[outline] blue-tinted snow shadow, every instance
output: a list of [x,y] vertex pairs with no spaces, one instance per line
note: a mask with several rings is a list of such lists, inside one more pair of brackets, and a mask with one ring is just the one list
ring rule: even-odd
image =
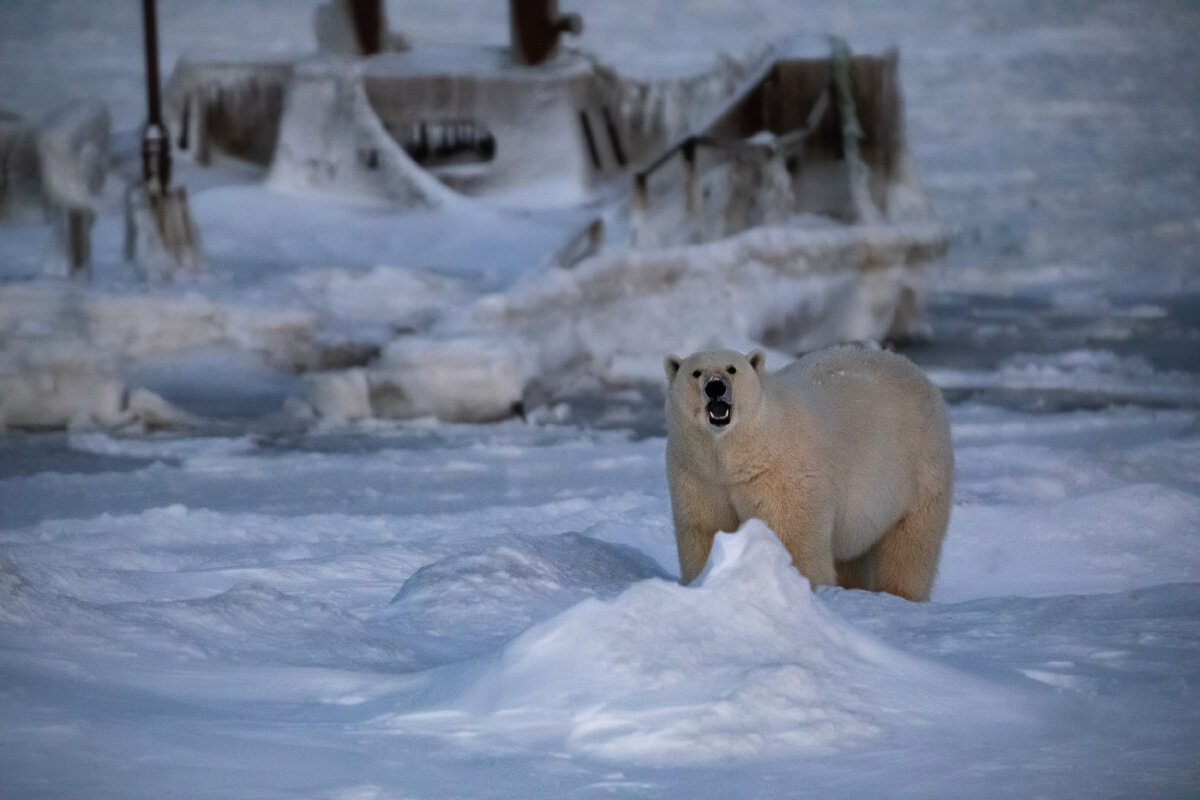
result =
[[544,536],[517,534],[490,538],[422,567],[405,582],[389,605],[367,620],[373,631],[395,635],[429,667],[465,660],[497,649],[533,625],[547,619],[587,598],[611,599],[636,582],[652,578],[670,578],[651,557],[630,546],[605,542],[576,532]]

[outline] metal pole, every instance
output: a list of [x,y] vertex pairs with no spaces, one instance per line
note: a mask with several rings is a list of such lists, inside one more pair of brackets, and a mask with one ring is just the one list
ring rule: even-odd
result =
[[156,0],[142,0],[146,68],[148,117],[142,143],[143,176],[148,188],[153,191],[164,192],[169,187],[171,170],[168,133],[162,119],[160,88],[156,9]]
[[143,12],[148,108],[149,116],[147,121],[151,124],[161,124],[161,107],[159,91],[159,79],[156,7],[156,0],[143,0]]

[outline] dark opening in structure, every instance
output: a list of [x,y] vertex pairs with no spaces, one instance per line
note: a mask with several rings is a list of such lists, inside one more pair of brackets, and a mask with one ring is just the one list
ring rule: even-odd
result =
[[602,164],[589,117],[586,110],[580,110],[579,117],[581,126],[593,166],[597,170],[602,169]]
[[385,124],[389,132],[401,145],[410,157],[418,164],[425,167],[488,162],[496,158],[496,139],[487,126],[477,120],[465,119],[450,120],[432,121],[423,120],[397,126]]

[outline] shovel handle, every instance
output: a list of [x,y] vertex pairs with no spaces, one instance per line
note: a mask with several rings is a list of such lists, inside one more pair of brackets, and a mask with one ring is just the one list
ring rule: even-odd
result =
[[144,33],[148,112],[148,124],[162,126],[162,121],[157,33],[156,0],[142,0]]
[[156,0],[142,0],[145,50],[148,115],[146,127],[143,133],[142,146],[143,178],[148,187],[159,192],[165,192],[169,185],[171,172],[169,135],[163,122],[161,105],[157,32]]

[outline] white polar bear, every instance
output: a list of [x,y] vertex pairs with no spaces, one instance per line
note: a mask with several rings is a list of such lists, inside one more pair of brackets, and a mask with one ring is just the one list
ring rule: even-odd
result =
[[952,489],[953,457],[947,412],[939,390],[906,357],[852,344],[818,350],[774,373],[764,373],[764,356],[758,350],[747,356],[731,351],[701,352],[684,359],[667,356],[667,469],[682,581],[689,584],[705,567],[716,531],[734,531],[746,520],[759,518],[778,534],[800,572],[813,583],[889,592],[915,601],[928,599],[948,521]]

